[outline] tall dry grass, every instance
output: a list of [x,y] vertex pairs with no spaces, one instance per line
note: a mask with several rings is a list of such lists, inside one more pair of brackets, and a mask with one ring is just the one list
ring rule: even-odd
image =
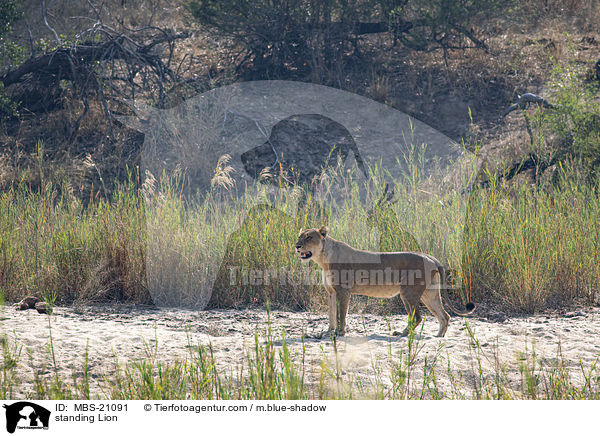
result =
[[[0,291],[6,301],[15,301],[31,293],[59,303],[125,301],[138,303],[149,302],[188,307],[200,299],[214,308],[267,303],[290,309],[318,309],[325,306],[318,267],[301,265],[293,248],[299,228],[329,224],[332,236],[361,249],[379,249],[378,229],[370,227],[365,206],[379,199],[384,177],[375,170],[363,194],[351,177],[343,182],[333,198],[333,191],[327,191],[317,215],[308,208],[295,211],[298,198],[295,191],[280,190],[271,206],[254,202],[246,197],[224,202],[222,196],[231,195],[226,191],[195,200],[183,196],[176,180],[157,182],[152,196],[144,198],[131,183],[120,186],[112,202],[98,200],[84,207],[81,201],[49,182],[36,192],[22,185],[0,193]],[[509,186],[493,182],[488,189],[473,190],[466,205],[460,189],[432,196],[434,185],[424,189],[430,177],[418,171],[408,172],[403,180],[396,180],[397,202],[391,205],[404,230],[415,236],[422,250],[439,258],[462,285],[456,293],[459,298],[503,305],[508,310],[531,312],[570,303],[579,298],[595,302],[600,286],[600,185],[579,184],[570,170],[560,167],[558,181],[537,187],[524,183]],[[245,270],[285,272],[287,279],[255,284],[231,279],[231,267]],[[273,199],[273,194],[265,184],[256,196]],[[371,300],[357,298],[354,303],[364,308]]]

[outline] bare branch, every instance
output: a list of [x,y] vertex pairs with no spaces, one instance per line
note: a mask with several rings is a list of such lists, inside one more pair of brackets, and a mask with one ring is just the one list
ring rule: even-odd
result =
[[47,19],[47,15],[46,0],[42,0],[42,13],[44,22],[47,28],[52,31],[58,44],[62,46],[62,42],[55,30],[50,26]]
[[[33,56],[14,69],[7,71],[0,78],[0,82],[6,87],[32,78],[47,86],[57,85],[61,80],[70,81],[84,103],[84,111],[73,124],[71,134],[77,131],[82,119],[89,111],[89,96],[94,95],[102,105],[112,133],[112,104],[119,101],[117,95],[127,95],[134,101],[136,92],[143,86],[147,92],[154,92],[157,88],[159,105],[165,104],[166,90],[179,80],[178,75],[171,70],[170,65],[176,41],[190,36],[187,32],[176,32],[153,27],[137,29],[129,34],[119,32],[97,21],[93,27],[77,35],[76,41],[68,47],[61,46],[48,53]],[[166,63],[156,49],[162,44],[168,44],[169,51]]]

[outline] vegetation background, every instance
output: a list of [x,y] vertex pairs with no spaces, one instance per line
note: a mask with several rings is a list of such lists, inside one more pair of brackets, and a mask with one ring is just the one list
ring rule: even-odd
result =
[[[177,274],[184,267],[192,270],[202,264],[206,247],[228,245],[215,221],[228,226],[240,222],[246,210],[243,203],[223,209],[215,199],[233,189],[228,182],[226,160],[217,165],[210,194],[191,204],[179,194],[188,174],[172,174],[154,184],[143,184],[139,169],[143,135],[119,122],[116,115],[131,115],[128,100],[166,109],[209,89],[242,80],[285,79],[324,84],[364,95],[410,114],[460,142],[483,160],[484,166],[470,200],[468,220],[461,229],[450,228],[435,205],[412,201],[402,187],[427,178],[416,165],[410,178],[395,181],[399,201],[392,206],[395,216],[403,214],[427,252],[443,253],[464,284],[454,297],[511,312],[529,313],[551,309],[564,310],[574,304],[597,304],[600,284],[600,200],[598,172],[600,161],[600,109],[598,105],[600,70],[599,2],[578,0],[344,0],[271,2],[266,0],[114,0],[73,3],[68,1],[0,0],[0,112],[0,293],[6,301],[17,301],[26,295],[37,295],[60,304],[106,302],[149,303],[146,255],[156,217],[147,213],[144,194],[152,190],[161,201],[154,207],[169,224],[169,246],[161,247],[164,289],[194,289],[194,281]],[[298,227],[321,224],[310,213],[291,222],[260,223],[261,214],[255,216],[256,226],[236,233],[229,261],[256,267],[300,270],[291,249]],[[234,307],[269,302],[276,307],[320,310],[326,304],[317,286],[284,286],[217,288],[210,307]],[[355,218],[366,213],[352,198],[352,186],[348,187],[346,213],[330,224],[336,237],[357,246],[376,248],[366,219],[357,227]],[[507,107],[526,91],[542,95],[555,109],[531,105],[503,116]],[[355,309],[386,312],[399,309],[397,302],[375,304],[356,298]],[[463,231],[465,239],[450,246],[438,247],[441,235]],[[370,189],[373,202],[381,195],[384,183],[375,170]],[[277,248],[271,252],[239,248],[266,245]]]

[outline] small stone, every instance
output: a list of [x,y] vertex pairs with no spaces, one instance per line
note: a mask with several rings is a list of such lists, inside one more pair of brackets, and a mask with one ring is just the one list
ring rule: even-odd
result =
[[47,313],[48,314],[52,313],[52,307],[45,302],[39,301],[41,302],[36,303],[35,305],[35,309],[36,309],[38,313],[43,314]]

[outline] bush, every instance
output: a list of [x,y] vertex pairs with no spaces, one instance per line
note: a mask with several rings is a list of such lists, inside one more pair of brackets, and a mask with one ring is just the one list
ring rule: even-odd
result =
[[268,0],[192,0],[189,4],[189,10],[199,23],[213,29],[217,34],[231,38],[246,54],[241,63],[252,61],[254,74],[261,78],[275,78],[319,72],[325,72],[330,81],[342,71],[346,55],[357,54],[359,35],[371,33],[389,32],[408,47],[415,50],[450,49],[462,49],[468,47],[485,48],[485,44],[477,35],[474,25],[513,4],[514,0],[327,0],[317,2],[306,0],[290,0],[282,2],[272,2]]
[[591,180],[597,179],[600,166],[600,104],[597,99],[598,95],[598,90],[596,86],[585,82],[578,73],[576,67],[570,65],[566,67],[555,67],[550,85],[556,110],[546,112],[544,117],[545,127],[560,138],[559,144],[560,149],[554,152],[564,155],[563,161],[576,165],[582,172],[585,177]]
[[[14,0],[0,0],[0,66],[11,65],[18,60],[22,58],[22,50],[18,45],[6,40],[6,35],[12,31],[12,23],[21,18],[22,14],[20,3]],[[2,82],[0,82],[0,117],[13,115],[16,111],[18,105],[10,99],[7,95]]]
[[[356,1],[324,0],[316,3],[304,0],[292,0],[281,2],[273,2],[265,0],[192,0],[188,7],[195,18],[202,24],[216,30],[219,34],[233,38],[234,42],[246,49],[247,58],[252,60],[254,72],[261,77],[272,78],[293,73],[304,74],[320,65],[324,67],[331,68],[338,62],[350,39],[350,25],[356,18],[352,12],[357,9]],[[334,29],[332,25],[335,19],[341,24]]]
[[499,11],[505,12],[515,4],[514,0],[379,0],[378,2],[383,13],[392,23],[401,24],[403,29],[410,25],[409,31],[399,32],[396,26],[397,35],[400,41],[410,48],[417,50],[428,50],[439,48],[446,50],[451,49],[463,49],[469,47],[486,48],[483,40],[479,37],[475,27],[483,23],[488,19],[497,15]]

